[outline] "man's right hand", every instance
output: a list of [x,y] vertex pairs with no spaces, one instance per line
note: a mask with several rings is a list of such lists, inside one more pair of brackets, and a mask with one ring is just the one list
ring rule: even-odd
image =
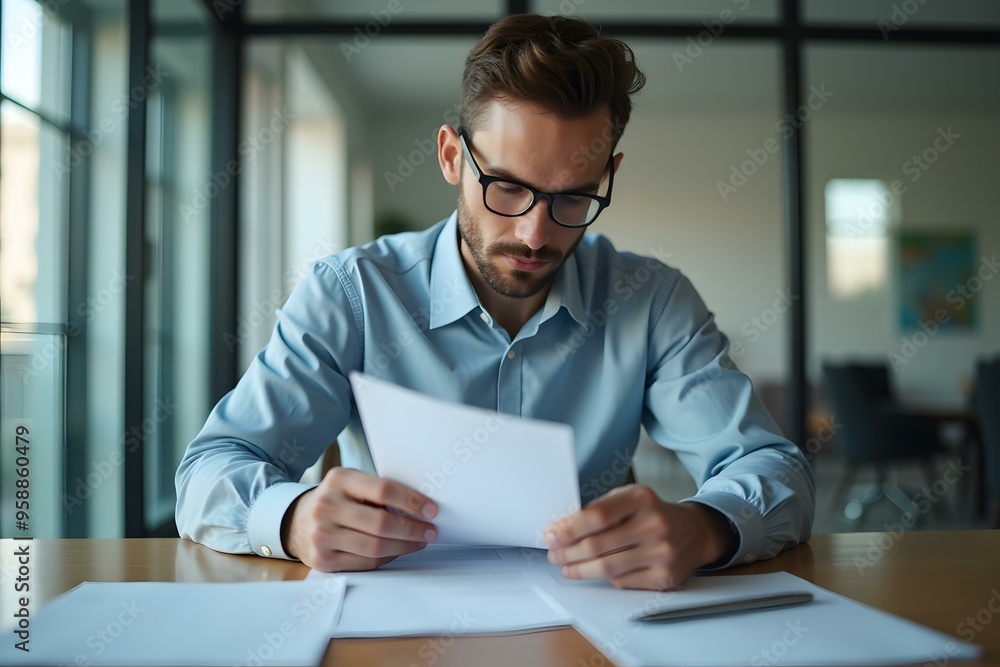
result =
[[437,529],[422,519],[432,519],[437,513],[437,506],[432,500],[412,489],[396,482],[355,470],[337,467],[330,470],[318,486],[298,497],[286,513],[282,528],[282,539],[286,552],[314,569],[327,572],[372,570],[406,553],[418,551],[437,538]]

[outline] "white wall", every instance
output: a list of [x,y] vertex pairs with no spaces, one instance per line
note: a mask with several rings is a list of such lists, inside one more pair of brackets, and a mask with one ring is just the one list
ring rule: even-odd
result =
[[297,46],[285,49],[279,44],[255,44],[251,53],[250,75],[245,93],[244,124],[248,138],[276,129],[258,150],[245,157],[241,215],[242,282],[237,330],[231,339],[239,346],[240,371],[244,371],[270,338],[276,312],[314,260],[345,249],[356,236],[363,242],[370,240],[370,221],[357,219],[370,207],[370,195],[365,190],[367,156],[357,154],[366,134],[352,89],[342,80],[336,87],[330,83],[337,69],[330,63],[318,63],[308,48]]
[[772,154],[748,181],[724,202],[715,183],[729,178],[731,166],[749,159],[745,151],[759,148],[767,137],[781,137],[774,127],[775,115],[758,110],[752,113],[707,115],[692,112],[638,114],[628,128],[618,149],[625,154],[615,182],[612,205],[595,225],[594,231],[608,235],[619,249],[652,255],[653,249],[671,254],[667,261],[689,276],[716,317],[720,329],[745,350],[735,360],[756,381],[774,381],[784,378],[787,316],[770,311],[779,292],[788,288],[784,267],[781,189],[782,167],[780,153]]
[[371,136],[374,209],[376,220],[389,213],[401,214],[411,221],[414,228],[425,228],[451,214],[457,203],[457,189],[446,182],[438,165],[436,147],[437,131],[454,110],[450,103],[438,110],[402,115],[398,113],[380,116],[374,124]]

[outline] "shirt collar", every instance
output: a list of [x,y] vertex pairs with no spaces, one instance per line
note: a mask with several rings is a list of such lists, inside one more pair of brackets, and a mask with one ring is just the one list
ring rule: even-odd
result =
[[556,314],[561,307],[565,307],[572,318],[582,325],[586,324],[587,318],[587,313],[583,300],[580,285],[579,267],[574,253],[567,258],[559,269],[554,280],[542,311],[541,321],[545,321]]
[[430,313],[429,325],[432,330],[447,325],[461,318],[474,308],[479,307],[479,301],[466,272],[460,252],[456,210],[445,223],[436,242],[430,270],[430,301],[428,305]]
[[[472,309],[482,307],[466,272],[459,248],[457,214],[456,210],[445,223],[436,242],[430,273],[430,328],[434,329],[448,325],[463,317]],[[555,315],[561,307],[565,307],[571,316],[581,325],[586,324],[587,314],[581,293],[579,269],[574,253],[568,257],[558,271],[542,310],[540,321],[544,321]]]

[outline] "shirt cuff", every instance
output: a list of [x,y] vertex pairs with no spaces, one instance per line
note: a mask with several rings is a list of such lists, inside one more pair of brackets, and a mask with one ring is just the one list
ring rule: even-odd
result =
[[707,491],[679,502],[697,502],[716,510],[724,515],[734,525],[739,537],[739,546],[731,559],[724,563],[717,563],[711,567],[701,568],[701,571],[714,571],[757,560],[764,547],[764,533],[763,518],[756,508],[743,499],[730,493],[718,491]]
[[315,487],[316,485],[288,482],[275,484],[266,488],[258,497],[250,509],[247,531],[249,544],[253,553],[261,556],[291,560],[296,560],[285,552],[281,540],[281,526],[284,516],[292,502],[301,495]]

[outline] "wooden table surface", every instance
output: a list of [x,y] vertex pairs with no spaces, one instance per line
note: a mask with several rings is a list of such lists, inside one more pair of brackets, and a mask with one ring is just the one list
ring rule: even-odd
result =
[[[983,662],[962,664],[1000,666],[1000,531],[952,531],[948,532],[872,533],[817,535],[809,543],[786,552],[776,558],[727,570],[728,575],[787,571],[837,593],[952,635],[968,637],[987,649]],[[30,543],[33,610],[84,581],[168,581],[201,582],[295,580],[304,578],[309,569],[299,563],[217,553],[196,543],[177,539],[132,539],[124,540],[34,540]],[[494,637],[457,637],[448,647],[433,643],[434,638],[332,640],[322,663],[323,667],[366,665],[444,667],[455,665],[495,665],[584,667],[609,664],[597,650],[572,628]],[[9,612],[17,566],[13,556],[16,546],[26,543],[0,539],[0,622],[0,633],[12,626]]]

